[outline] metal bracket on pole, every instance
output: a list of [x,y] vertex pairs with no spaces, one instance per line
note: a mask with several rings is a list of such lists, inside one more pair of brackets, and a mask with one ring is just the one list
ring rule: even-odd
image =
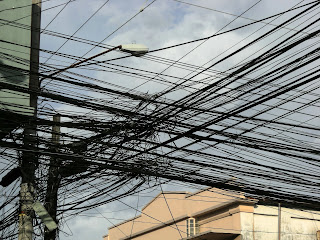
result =
[[54,230],[58,227],[57,225],[47,211],[41,203],[42,202],[37,201],[33,204],[33,208],[36,213],[41,219],[48,229],[50,231]]

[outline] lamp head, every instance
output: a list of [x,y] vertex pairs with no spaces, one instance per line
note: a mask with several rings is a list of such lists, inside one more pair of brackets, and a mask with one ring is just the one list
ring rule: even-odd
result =
[[130,53],[135,56],[141,56],[147,53],[149,49],[145,45],[141,44],[122,44],[120,50],[122,51]]

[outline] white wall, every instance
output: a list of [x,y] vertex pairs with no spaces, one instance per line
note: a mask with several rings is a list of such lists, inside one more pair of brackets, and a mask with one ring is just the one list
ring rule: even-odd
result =
[[[254,213],[241,212],[241,218],[242,240],[278,240],[278,208],[270,206],[264,206],[260,205],[254,209]],[[320,228],[320,212],[313,211],[314,213],[297,210],[285,208],[281,208],[281,240],[316,240],[316,233]],[[318,220],[311,220],[316,219]]]

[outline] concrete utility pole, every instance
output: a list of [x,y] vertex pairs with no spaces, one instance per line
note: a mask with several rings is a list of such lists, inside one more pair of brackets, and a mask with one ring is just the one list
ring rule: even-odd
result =
[[[28,124],[25,128],[24,133],[24,149],[27,149],[22,154],[22,159],[20,164],[22,181],[20,192],[20,207],[18,240],[32,240],[33,230],[33,223],[34,213],[33,209],[34,195],[35,171],[38,166],[38,155],[36,152],[36,126],[32,124]],[[32,2],[31,27],[31,39],[30,62],[30,71],[29,90],[36,92],[39,88],[39,80],[38,76],[39,60],[40,32],[41,8],[41,0],[31,0],[30,5]],[[33,93],[34,94],[30,94],[30,106],[34,108],[34,117],[37,117],[37,95]]]
[[[59,167],[61,162],[56,156],[52,156],[50,162],[50,166],[48,172],[47,188],[45,202],[45,207],[52,218],[56,223],[57,221],[56,217],[57,211],[58,191],[61,179],[59,172]],[[54,125],[52,131],[52,152],[58,152],[60,140],[60,125]],[[46,228],[44,235],[44,240],[56,240],[57,230],[50,231]],[[60,123],[61,116],[57,114],[53,118],[53,123]]]
[[278,203],[278,240],[281,240],[281,205],[282,204]]
[[33,200],[33,196],[34,190],[32,186],[28,183],[22,183],[20,189],[20,198],[21,210],[19,216],[19,233],[18,240],[23,240],[32,239],[33,227],[32,223],[33,217],[33,212],[32,208]]

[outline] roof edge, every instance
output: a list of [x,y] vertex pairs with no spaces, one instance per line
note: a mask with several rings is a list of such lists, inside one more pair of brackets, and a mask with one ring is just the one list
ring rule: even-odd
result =
[[165,192],[161,192],[148,203],[140,210],[142,211],[146,208],[160,196],[160,195],[165,194],[186,194],[184,195],[190,194],[190,192],[184,191],[163,191]]

